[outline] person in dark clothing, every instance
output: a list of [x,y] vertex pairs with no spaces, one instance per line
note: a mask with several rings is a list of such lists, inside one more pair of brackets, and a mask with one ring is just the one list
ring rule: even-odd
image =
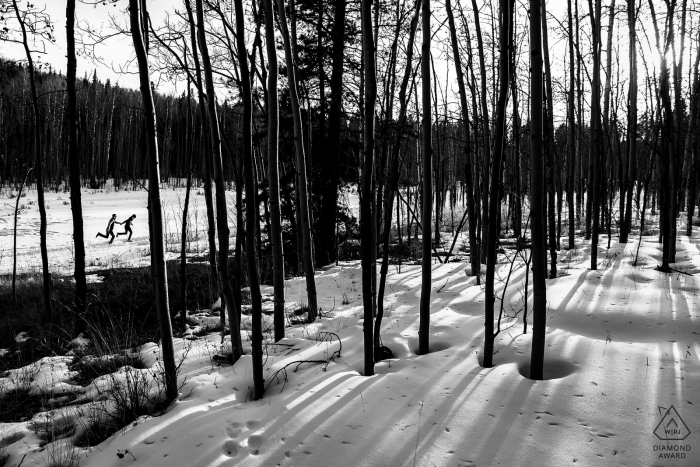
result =
[[104,234],[100,232],[97,233],[96,238],[98,237],[109,238],[110,235],[111,237],[109,244],[111,244],[112,243],[115,237],[114,232],[113,232],[116,221],[116,214],[113,214],[112,218],[109,220],[108,225],[106,229],[106,233]]
[[136,217],[137,216],[133,215],[130,217],[125,221],[118,224],[123,224],[125,229],[125,231],[120,233],[117,233],[117,236],[129,234],[129,238],[125,241],[130,242],[131,242],[131,237],[133,233],[131,227],[131,225],[133,221]]

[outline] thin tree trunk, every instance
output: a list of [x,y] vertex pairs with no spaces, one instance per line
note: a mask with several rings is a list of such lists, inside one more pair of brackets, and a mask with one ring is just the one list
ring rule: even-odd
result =
[[[245,31],[243,5],[242,0],[235,0],[236,40],[238,50],[243,102],[242,155],[244,166],[244,171],[246,195],[246,233],[245,244],[247,271],[252,304],[252,334],[251,338],[252,350],[253,382],[253,399],[258,400],[262,398],[264,390],[263,361],[262,350],[262,307],[255,242],[258,225],[259,206],[256,199],[255,177],[252,144],[252,95],[250,75],[248,64],[248,55],[245,43]],[[208,82],[208,94],[213,95],[213,84],[210,91]],[[217,200],[219,188],[217,183]],[[226,234],[228,234],[228,226],[226,226]],[[223,176],[221,182],[223,189]]]
[[499,53],[499,84],[498,103],[496,109],[496,126],[495,126],[490,187],[489,213],[486,274],[485,285],[485,322],[483,356],[482,366],[490,369],[493,365],[494,337],[494,311],[495,301],[494,280],[497,257],[498,229],[499,231],[498,213],[500,209],[501,162],[503,157],[503,151],[505,135],[507,98],[509,83],[509,54],[510,46],[509,35],[510,15],[509,0],[500,0]]
[[228,269],[229,238],[230,234],[228,223],[227,209],[221,152],[221,141],[217,111],[217,101],[213,81],[211,65],[204,27],[204,14],[202,0],[196,0],[197,10],[197,27],[199,48],[202,58],[202,67],[204,72],[209,122],[210,148],[214,171],[214,177],[216,188],[217,231],[219,240],[218,274],[219,278],[220,294],[224,299],[229,321],[231,348],[232,353],[231,358],[233,364],[242,356],[242,345],[240,335],[240,326]]
[[67,88],[68,104],[66,118],[68,122],[68,146],[70,173],[70,194],[73,228],[74,256],[74,276],[76,283],[75,305],[78,315],[83,315],[85,311],[87,292],[85,265],[85,253],[80,178],[80,156],[78,151],[77,130],[77,107],[76,78],[75,25],[75,0],[68,0],[66,9],[67,25],[67,49],[68,55],[67,78]]
[[39,106],[39,99],[36,87],[34,64],[32,56],[30,51],[27,32],[27,28],[18,8],[16,0],[12,0],[17,19],[20,25],[22,33],[22,42],[27,58],[32,101],[34,113],[34,126],[33,130],[34,141],[36,181],[40,219],[40,247],[43,276],[43,288],[44,310],[46,318],[51,318],[52,310],[50,299],[51,283],[51,276],[49,270],[46,236],[47,224],[43,184],[42,141],[43,124]]
[[292,54],[291,41],[287,24],[284,0],[278,0],[279,18],[284,45],[287,68],[287,74],[294,127],[294,131],[298,190],[298,198],[303,250],[303,255],[309,308],[308,317],[309,322],[315,321],[318,315],[317,298],[314,274],[312,244],[309,207],[309,198],[307,192],[307,177],[306,160],[302,130],[301,114],[297,89],[296,70],[297,66]]
[[186,140],[185,149],[186,153],[187,181],[184,205],[182,213],[181,247],[180,270],[180,289],[181,311],[181,327],[180,329],[183,335],[186,329],[187,315],[187,296],[186,292],[187,286],[186,272],[187,258],[187,232],[189,205],[192,181],[192,152],[194,151],[193,134],[191,128],[193,125],[193,121],[191,109],[190,82],[188,77],[187,84],[187,100],[186,129]]
[[550,269],[549,278],[556,278],[557,274],[557,233],[555,225],[555,199],[556,195],[555,184],[555,166],[556,150],[554,140],[553,97],[551,69],[549,58],[549,51],[547,21],[546,2],[541,2],[542,12],[541,11],[542,33],[542,46],[545,71],[546,103],[545,138],[546,176],[548,192],[547,195],[547,216],[549,225],[548,232],[550,259]]
[[531,177],[530,188],[531,208],[530,215],[532,243],[533,305],[533,330],[530,372],[530,379],[537,380],[543,379],[546,320],[546,260],[545,239],[543,230],[544,218],[542,214],[544,189],[542,181],[544,174],[542,148],[542,87],[541,10],[541,0],[530,0],[530,45],[531,67],[530,87],[531,139]]
[[[160,177],[156,119],[147,53],[142,36],[142,26],[139,13],[139,0],[130,0],[130,25],[139,71],[140,86],[144,110],[144,117],[146,128],[146,146],[148,158],[150,219],[152,228],[151,250],[151,258],[155,275],[153,284],[156,306],[160,327],[162,352],[165,374],[166,393],[168,400],[174,400],[178,392],[172,333],[172,327],[169,311],[167,276],[163,230],[162,209],[160,197]],[[144,8],[143,14],[147,14]]]
[[[600,29],[601,7],[600,0],[588,0],[592,26],[593,60],[593,67],[591,123],[592,135],[589,154],[590,160],[590,169],[589,174],[591,178],[590,187],[590,199],[592,224],[591,237],[591,270],[597,270],[597,256],[600,215],[599,189],[601,168],[599,166],[600,151],[602,147],[602,134],[600,110]],[[595,11],[591,2],[595,1]]]
[[[210,278],[213,283],[212,289],[216,291],[218,296],[221,296],[218,277],[216,237],[216,223],[214,211],[212,188],[212,159],[211,152],[208,147],[207,136],[208,136],[207,113],[205,103],[204,87],[201,76],[201,69],[197,47],[196,25],[191,8],[191,0],[186,0],[185,5],[187,10],[193,59],[195,65],[196,83],[198,94],[198,106],[202,127],[201,151],[204,164],[204,193],[207,217],[207,229],[209,252]],[[221,316],[222,336],[225,323],[225,308],[221,306]]]
[[274,315],[274,338],[277,342],[285,336],[285,317],[284,310],[285,299],[284,292],[284,259],[281,226],[278,154],[278,127],[279,123],[278,88],[278,67],[275,36],[274,17],[274,10],[271,0],[264,0],[263,4],[265,16],[265,30],[268,64],[267,108],[268,114],[268,128],[267,143],[270,223],[270,240],[273,258]]
[[332,63],[330,85],[330,101],[327,144],[328,149],[322,160],[324,171],[320,189],[322,190],[319,243],[321,243],[319,253],[322,265],[337,260],[337,249],[334,241],[337,221],[337,210],[339,175],[338,170],[339,159],[338,155],[341,147],[342,110],[345,37],[345,23],[347,0],[335,0],[335,9],[332,36]]
[[363,51],[365,98],[363,125],[364,160],[362,164],[361,208],[360,223],[362,242],[362,283],[364,318],[364,370],[365,376],[374,376],[374,338],[373,323],[374,307],[373,274],[374,268],[372,250],[376,250],[376,245],[372,241],[373,237],[372,233],[373,225],[377,223],[374,214],[374,116],[376,101],[376,69],[373,40],[371,0],[361,0],[361,23]]
[[383,247],[382,256],[382,263],[380,271],[380,280],[378,290],[376,323],[374,333],[374,345],[378,350],[380,343],[380,328],[383,317],[383,301],[389,262],[389,242],[394,198],[398,197],[400,169],[399,158],[403,132],[406,121],[407,100],[406,93],[413,66],[412,61],[415,36],[421,6],[421,0],[417,0],[408,41],[406,61],[406,67],[399,93],[399,112],[396,139],[392,148],[389,171],[389,179],[385,198],[384,221],[384,232],[382,240]]
[[[575,210],[574,201],[575,191],[574,191],[576,159],[575,128],[574,89],[575,89],[574,66],[574,42],[573,37],[574,33],[572,17],[572,0],[568,0],[567,16],[568,22],[569,62],[569,82],[568,105],[569,161],[568,170],[567,193],[568,217],[569,249],[575,248]],[[580,197],[581,193],[577,195]]]
[[638,94],[637,83],[636,20],[635,0],[627,0],[627,8],[629,39],[629,69],[630,73],[629,96],[628,127],[628,136],[627,140],[628,158],[627,188],[625,218],[621,228],[620,239],[620,243],[627,243],[631,227],[632,201],[633,189],[635,184],[637,152],[636,146],[637,138],[637,98]]
[[423,0],[422,11],[422,54],[421,61],[422,101],[422,169],[423,173],[422,238],[422,253],[421,262],[422,266],[419,331],[419,354],[427,354],[429,350],[430,306],[430,296],[432,284],[431,233],[433,198],[432,173],[431,116],[430,70],[431,34],[430,20],[431,16],[430,5],[430,0]]

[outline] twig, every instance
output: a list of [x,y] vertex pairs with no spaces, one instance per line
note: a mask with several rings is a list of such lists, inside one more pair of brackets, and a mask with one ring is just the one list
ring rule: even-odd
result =
[[418,444],[419,443],[420,429],[421,417],[423,405],[423,401],[421,401],[421,405],[419,409],[419,418],[418,429],[415,448],[414,451],[414,459],[413,466],[415,467],[416,463],[416,459]]

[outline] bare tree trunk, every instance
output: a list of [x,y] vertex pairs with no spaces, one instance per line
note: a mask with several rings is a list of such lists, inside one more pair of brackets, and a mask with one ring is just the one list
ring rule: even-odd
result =
[[373,276],[374,268],[372,250],[376,250],[376,245],[372,241],[373,237],[372,232],[373,224],[377,224],[374,214],[374,117],[376,101],[376,69],[372,20],[371,0],[362,0],[361,7],[361,22],[364,68],[365,78],[364,83],[365,87],[364,126],[363,138],[364,146],[364,160],[362,164],[361,211],[360,219],[362,243],[362,285],[364,316],[364,370],[365,376],[372,376],[374,372],[374,335],[373,328],[374,303]]
[[309,200],[307,190],[307,177],[306,160],[302,130],[301,114],[297,89],[296,70],[297,66],[292,53],[291,40],[287,24],[284,0],[278,0],[279,19],[284,46],[287,69],[287,74],[294,126],[294,131],[297,173],[299,211],[303,246],[304,269],[305,271],[309,310],[308,317],[309,322],[315,321],[318,315],[317,298],[314,274],[312,244],[309,207]]
[[670,96],[670,84],[669,69],[667,57],[673,38],[674,33],[673,24],[675,1],[668,5],[668,18],[666,42],[662,51],[658,39],[659,35],[656,17],[653,5],[650,0],[650,10],[657,38],[657,48],[661,55],[659,89],[659,95],[664,113],[662,125],[661,151],[661,177],[663,185],[661,233],[663,244],[663,249],[661,270],[667,272],[671,270],[669,264],[675,262],[674,248],[675,244],[675,231],[674,227],[676,220],[675,216],[676,204],[676,156],[673,150],[673,140],[674,120],[673,107]]
[[423,0],[422,11],[422,53],[421,62],[422,102],[422,158],[423,180],[422,231],[422,255],[421,259],[422,271],[419,330],[419,354],[427,354],[429,350],[430,306],[430,297],[432,282],[431,237],[431,230],[433,199],[432,172],[431,117],[430,66],[431,31],[430,22],[431,15],[430,6],[430,0]]
[[[245,43],[245,31],[243,5],[242,0],[235,0],[236,39],[239,56],[239,63],[242,88],[243,110],[243,130],[242,134],[243,144],[242,159],[243,157],[246,195],[246,231],[245,244],[247,271],[252,304],[252,334],[251,338],[252,350],[253,380],[254,384],[253,393],[253,399],[258,400],[262,398],[264,390],[263,361],[262,350],[262,308],[255,240],[258,227],[258,217],[259,207],[256,198],[254,167],[252,148],[252,95],[250,74],[248,64],[248,55]],[[213,96],[213,84],[210,91],[208,82],[208,93]],[[217,198],[218,200],[219,187],[217,182]],[[227,225],[225,234],[229,234]],[[223,176],[221,179],[223,189]],[[220,233],[220,244],[222,242]]]
[[620,243],[627,243],[631,227],[632,201],[633,189],[635,184],[637,152],[636,144],[637,140],[637,98],[638,94],[637,83],[636,18],[635,0],[627,0],[627,8],[629,39],[629,69],[630,73],[629,96],[628,127],[628,136],[627,140],[628,158],[627,188],[625,218],[621,226]]
[[[192,181],[192,153],[194,150],[192,125],[193,127],[193,121],[191,109],[190,81],[188,76],[187,85],[187,100],[186,129],[186,140],[185,149],[186,153],[187,179],[185,198],[182,214],[181,247],[180,270],[180,289],[181,311],[181,319],[180,330],[183,335],[186,329],[187,315],[187,295],[186,291],[187,287],[186,271],[187,259],[187,232],[189,205]],[[187,50],[185,46],[184,50]]]
[[325,180],[321,182],[322,197],[321,204],[321,213],[319,221],[320,233],[318,240],[322,244],[319,249],[319,255],[323,263],[336,261],[338,257],[335,234],[336,230],[339,175],[339,154],[341,146],[343,83],[345,39],[345,23],[347,0],[335,0],[335,10],[332,37],[332,67],[330,83],[330,93],[331,91],[329,114],[327,146],[328,150],[322,161],[323,171]]
[[487,81],[484,50],[479,17],[479,9],[477,5],[476,0],[472,0],[472,6],[474,11],[474,15],[479,58],[481,89],[482,125],[483,123],[483,152],[481,196],[482,205],[481,218],[481,255],[485,262],[487,247],[485,240],[488,234],[488,225],[489,201],[488,197],[489,189],[489,157],[491,140],[490,129],[490,122],[488,108]]
[[530,372],[530,379],[537,380],[543,379],[546,320],[546,274],[545,241],[543,229],[544,220],[542,210],[544,206],[543,197],[544,193],[543,180],[542,127],[543,120],[542,113],[542,87],[541,10],[541,0],[530,0],[530,45],[531,67],[530,87],[531,137],[531,171],[530,194],[531,207],[530,216],[532,240],[533,308],[533,330]]
[[[574,33],[572,17],[572,0],[568,0],[567,16],[568,20],[569,64],[569,80],[568,109],[569,157],[567,189],[567,202],[569,213],[568,217],[569,249],[575,248],[575,211],[574,200],[575,192],[574,188],[575,178],[576,156],[575,131],[575,115],[574,102],[575,98],[574,57],[574,42],[573,37]],[[581,193],[576,196],[580,197]]]
[[394,198],[398,197],[400,169],[399,157],[404,127],[406,123],[407,99],[406,93],[413,66],[412,62],[415,37],[420,11],[421,0],[417,0],[415,12],[411,24],[407,49],[406,66],[399,93],[399,113],[396,138],[393,147],[390,161],[388,186],[385,195],[384,224],[382,265],[380,271],[380,281],[378,290],[376,323],[374,333],[374,345],[378,350],[380,343],[380,328],[383,317],[383,300],[389,263],[389,242],[391,226],[393,202]]
[[22,33],[22,42],[27,58],[32,101],[34,113],[34,139],[36,182],[40,215],[40,247],[43,276],[43,290],[44,308],[46,319],[51,317],[52,309],[50,300],[51,282],[51,276],[49,271],[46,235],[47,223],[44,195],[42,169],[43,165],[42,158],[42,137],[43,127],[41,113],[39,106],[39,99],[36,87],[34,64],[30,50],[26,24],[20,13],[16,0],[12,0],[13,5]]
[[[602,134],[600,108],[600,36],[601,0],[588,0],[592,26],[593,62],[593,67],[591,123],[592,135],[589,154],[590,160],[591,193],[590,198],[592,224],[591,239],[591,270],[597,270],[597,256],[600,215],[599,189],[601,168],[599,163],[600,153],[602,146]],[[592,2],[595,1],[595,12]]]
[[[160,326],[162,351],[165,373],[166,393],[168,400],[173,400],[177,395],[178,391],[171,322],[169,311],[165,249],[163,233],[162,207],[160,197],[160,180],[159,159],[157,141],[156,118],[149,71],[148,57],[142,36],[142,26],[139,13],[139,0],[130,0],[130,26],[139,70],[140,86],[144,109],[144,116],[146,128],[146,145],[148,158],[150,218],[152,229],[152,236],[151,243],[152,247],[151,258],[155,275],[153,285],[157,312]],[[144,8],[143,14],[147,14]]]
[[77,119],[76,66],[75,37],[74,29],[75,21],[75,0],[68,0],[66,9],[67,25],[67,50],[68,54],[67,79],[67,90],[68,102],[66,118],[68,122],[68,145],[70,172],[70,193],[73,228],[74,254],[74,275],[76,283],[75,303],[76,311],[79,315],[84,315],[86,304],[87,290],[85,268],[85,255],[82,204],[81,199],[80,170],[80,156],[78,151],[77,132]]
[[489,214],[485,287],[485,322],[483,356],[482,367],[489,368],[493,366],[494,337],[494,309],[495,301],[494,280],[497,257],[498,229],[499,231],[498,213],[500,209],[500,202],[501,168],[505,135],[507,98],[509,83],[509,56],[510,46],[509,35],[510,15],[509,0],[500,0],[499,13],[500,20],[499,33],[499,84],[498,103],[496,109],[496,122],[494,138],[490,187]]
[[220,294],[224,299],[229,321],[232,356],[231,360],[234,364],[242,354],[242,345],[240,335],[240,326],[233,291],[229,277],[228,266],[229,241],[230,233],[228,223],[227,209],[221,152],[221,141],[217,111],[217,101],[213,81],[211,65],[204,27],[204,14],[202,0],[196,0],[197,12],[197,27],[199,48],[202,58],[202,67],[204,72],[207,101],[211,155],[207,154],[213,160],[214,176],[216,191],[217,231],[219,239],[219,253],[218,270]]
[[542,46],[545,71],[546,78],[545,82],[547,103],[546,108],[545,131],[546,177],[548,190],[547,203],[548,203],[547,212],[549,227],[548,232],[549,236],[550,268],[549,278],[556,278],[557,274],[557,234],[555,226],[555,201],[556,193],[555,186],[556,182],[555,178],[555,167],[556,149],[554,139],[554,127],[551,66],[550,68],[547,22],[546,2],[542,2],[541,20],[543,29],[542,36],[543,41]]
[[[205,103],[204,86],[202,82],[199,56],[197,51],[196,26],[191,7],[191,0],[186,0],[185,5],[187,10],[190,33],[190,39],[192,47],[192,53],[195,66],[196,79],[195,83],[197,87],[198,95],[198,107],[202,124],[202,136],[201,149],[204,168],[204,193],[207,217],[210,273],[210,277],[213,283],[213,288],[220,297],[220,285],[218,279],[216,236],[216,224],[214,210],[212,191],[212,156],[207,144],[208,127],[207,122],[207,113]],[[225,310],[222,305],[221,312],[221,316],[222,336],[225,323]]]
[[277,342],[285,336],[285,317],[284,310],[285,299],[284,292],[284,259],[281,226],[278,154],[279,123],[278,88],[278,67],[275,36],[274,17],[274,11],[271,0],[264,0],[263,4],[265,16],[265,30],[268,64],[268,92],[267,96],[268,128],[267,143],[270,223],[271,231],[270,240],[273,258],[274,315],[274,338]]

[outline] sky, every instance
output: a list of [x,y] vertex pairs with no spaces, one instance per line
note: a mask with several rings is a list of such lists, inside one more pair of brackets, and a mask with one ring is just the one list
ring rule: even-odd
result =
[[[78,76],[90,75],[95,71],[101,80],[109,79],[123,87],[138,88],[138,81],[135,66],[127,66],[133,58],[133,46],[129,35],[109,39],[95,49],[99,61],[83,56],[78,57]],[[549,18],[550,54],[555,82],[555,105],[560,108],[565,100],[564,93],[567,87],[565,66],[568,61],[567,39],[561,32],[560,21],[566,21],[566,0],[548,0],[547,5]],[[128,0],[107,1],[97,4],[87,4],[77,0],[76,9],[76,20],[79,27],[108,31],[114,30],[110,24],[111,20],[128,30]],[[32,0],[37,7],[44,7],[53,21],[56,43],[46,45],[46,53],[34,58],[49,63],[56,70],[65,72],[66,60],[65,0]],[[441,33],[435,34],[437,39],[433,51],[437,76],[449,76],[448,107],[458,106],[457,88],[453,70],[446,73],[445,67],[454,66],[436,55],[444,56],[446,39],[439,40],[440,34],[446,34],[444,3],[440,0],[432,0],[433,28],[443,25]],[[618,0],[617,7],[616,34],[621,42],[619,53],[621,84],[626,82],[627,55],[626,36],[626,16],[623,2]],[[183,8],[181,0],[147,0],[152,23],[156,28],[164,23],[167,14]],[[24,51],[19,45],[0,44],[0,55],[14,59],[24,59]],[[179,94],[184,90],[184,83],[171,83],[154,76],[160,92]],[[516,3],[519,15],[519,22],[525,21],[527,4],[524,0]],[[581,24],[585,51],[590,26],[588,20],[584,17]],[[490,12],[487,6],[481,10],[482,29],[487,31]],[[523,54],[519,66],[525,73],[528,68],[526,50],[521,50]],[[566,113],[564,107],[555,112],[555,120],[561,120]],[[471,1],[461,0],[467,15],[471,13]],[[652,63],[658,64],[658,54],[652,52],[647,55]],[[580,2],[579,13],[584,16],[588,10],[587,4]],[[686,51],[685,71],[691,65],[689,47]],[[605,49],[607,20],[604,13],[603,47]],[[644,39],[638,26],[639,41],[644,49]],[[28,0],[17,0],[22,7]],[[648,23],[644,29],[652,31]],[[90,3],[101,0],[83,0]],[[640,23],[649,21],[641,18]],[[527,38],[522,45],[526,47]],[[604,6],[610,3],[604,0]],[[223,98],[225,90],[221,88]],[[623,104],[621,112],[625,112]],[[606,54],[604,49],[603,60]]]
[[[133,57],[133,46],[129,36],[111,38],[96,49],[99,62],[80,55],[77,60],[77,76],[90,75],[95,70],[101,79],[109,79],[113,82],[117,82],[124,87],[138,88],[138,78],[133,68],[123,68]],[[37,58],[50,64],[55,69],[65,73],[66,65],[66,0],[33,0],[32,3],[38,7],[44,7],[52,20],[55,30],[56,44],[46,44],[46,53]],[[110,27],[110,16],[125,28],[128,26],[128,0],[118,0],[114,3],[87,4],[77,0],[76,5],[76,24],[85,28],[88,24],[93,29],[103,28],[106,32]],[[183,8],[179,0],[148,0],[148,9],[154,26],[162,24],[167,12],[173,12],[177,7]],[[19,45],[3,44],[0,52],[3,56],[14,59],[25,59],[24,51]],[[560,16],[565,13],[565,2],[548,2],[553,15]],[[433,13],[436,18],[444,16],[442,3],[433,2]],[[168,83],[162,83],[165,91],[176,91],[178,86]],[[19,0],[20,7],[26,4],[26,0]],[[100,0],[84,0],[91,3]],[[469,2],[464,5],[470,7]],[[80,32],[76,29],[76,36]]]
[[[133,57],[133,44],[129,36],[111,38],[95,50],[100,62],[92,60],[84,56],[77,56],[77,75],[81,77],[86,74],[90,75],[96,70],[99,78],[103,80],[108,78],[123,87],[138,88],[138,76],[133,68],[123,69],[124,65],[130,62]],[[53,23],[56,40],[55,44],[46,43],[46,53],[34,58],[50,64],[54,69],[64,73],[67,67],[66,48],[66,0],[31,0],[34,5],[45,8]],[[89,5],[76,0],[76,26],[85,27],[89,24],[92,29],[102,28],[107,32],[111,16],[126,28],[128,24],[128,0],[120,0],[112,4]],[[148,8],[154,25],[161,24],[167,9],[173,9],[172,4],[177,2],[166,0],[148,0]],[[12,44],[2,44],[0,54],[8,58],[17,59],[25,59],[24,51],[20,46]],[[165,92],[177,91],[177,86],[168,83],[163,86]],[[26,0],[18,1],[20,8],[26,4]],[[76,27],[76,40],[79,33]]]

